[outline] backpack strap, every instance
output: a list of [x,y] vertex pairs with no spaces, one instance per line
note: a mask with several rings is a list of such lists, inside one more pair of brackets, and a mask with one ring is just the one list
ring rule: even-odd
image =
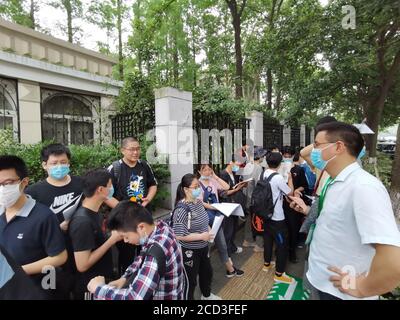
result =
[[279,173],[275,172],[271,174],[271,176],[270,174],[266,180],[266,182],[270,182],[274,176],[279,175],[277,174]]
[[263,166],[262,171],[263,172],[261,172],[259,180],[261,181],[265,178],[262,177],[264,177],[265,169]]
[[128,287],[132,283],[139,271],[142,267],[144,263],[146,256],[151,256],[155,258],[157,265],[157,270],[160,276],[160,278],[164,278],[166,271],[166,256],[163,250],[159,244],[155,243],[153,243],[143,254],[142,260],[140,265],[138,269],[127,278],[127,282],[125,283],[124,288]]
[[164,252],[160,245],[156,243],[153,243],[150,247],[145,253],[141,263],[140,268],[141,268],[144,262],[146,256],[150,256],[154,257],[157,263],[158,268],[158,272],[160,276],[160,278],[164,277],[166,272],[166,257]]
[[115,180],[118,186],[120,181],[121,175],[121,173],[122,159],[121,159],[114,161],[112,164],[113,171]]

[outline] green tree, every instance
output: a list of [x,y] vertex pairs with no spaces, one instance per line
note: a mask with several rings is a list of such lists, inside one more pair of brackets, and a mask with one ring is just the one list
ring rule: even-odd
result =
[[49,2],[49,5],[55,8],[60,9],[66,14],[67,20],[67,26],[60,24],[61,30],[66,33],[69,42],[72,43],[76,41],[76,33],[83,31],[79,26],[75,25],[74,20],[83,17],[83,5],[81,0],[56,0]]
[[109,41],[111,40],[117,39],[118,43],[118,57],[119,65],[118,63],[119,79],[124,79],[124,62],[123,47],[122,36],[123,32],[122,21],[128,18],[128,8],[123,0],[106,0],[104,1],[92,1],[87,14],[87,20],[105,30],[107,35],[107,42],[105,46],[105,52],[111,53]]
[[35,14],[38,9],[38,3],[34,0],[0,0],[0,17],[2,17],[16,23],[30,28],[35,29],[36,25],[35,20]]

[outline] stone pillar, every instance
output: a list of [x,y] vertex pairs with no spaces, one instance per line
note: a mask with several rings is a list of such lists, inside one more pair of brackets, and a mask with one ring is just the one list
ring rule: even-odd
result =
[[311,128],[310,135],[310,143],[314,143],[314,138],[315,132],[314,127],[312,130]]
[[291,127],[286,125],[285,125],[283,129],[283,146],[290,146],[291,144]]
[[155,89],[155,132],[157,153],[159,159],[167,159],[170,176],[169,180],[165,182],[168,191],[170,195],[163,205],[168,209],[172,209],[175,201],[177,187],[181,180],[182,176],[188,173],[193,173],[194,155],[193,147],[194,143],[192,108],[192,93],[178,90],[170,87]]
[[303,123],[300,128],[300,145],[301,147],[305,147],[306,145],[306,127]]
[[253,142],[255,146],[263,146],[263,114],[260,112],[256,111],[252,111],[245,115],[247,119],[250,119],[250,131],[247,135]]
[[40,91],[40,87],[38,83],[27,82],[19,80],[18,83],[19,110],[20,128],[20,133],[21,143],[28,144],[34,143],[41,142],[42,138],[41,129],[41,110]]
[[[108,144],[112,143],[112,125],[111,116],[116,114],[116,108],[115,106],[113,97],[109,96],[101,96],[100,106],[101,108],[101,115],[96,115],[101,117],[101,139],[103,144]],[[99,137],[95,139],[96,142],[100,142],[100,137]]]

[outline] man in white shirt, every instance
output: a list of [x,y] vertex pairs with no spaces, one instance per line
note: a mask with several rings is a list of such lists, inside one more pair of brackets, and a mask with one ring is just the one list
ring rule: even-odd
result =
[[400,234],[397,228],[388,192],[380,181],[362,169],[355,160],[364,146],[363,138],[356,127],[340,122],[322,124],[318,127],[311,158],[314,166],[321,170],[325,169],[331,178],[327,182],[321,193],[319,204],[319,214],[314,231],[310,230],[312,239],[310,249],[308,279],[317,290],[321,299],[377,299],[377,296],[390,291],[400,284]]
[[264,263],[263,270],[268,271],[273,266],[271,262],[274,242],[276,247],[276,255],[275,282],[286,283],[290,284],[293,280],[293,279],[286,275],[285,272],[286,263],[288,252],[288,232],[283,209],[283,195],[291,195],[293,190],[291,177],[289,174],[289,187],[286,183],[282,175],[279,174],[278,171],[282,161],[282,155],[276,152],[272,152],[266,156],[269,169],[265,170],[263,178],[266,180],[270,177],[269,183],[271,184],[272,197],[274,205],[274,212],[271,220],[265,221],[264,224]]

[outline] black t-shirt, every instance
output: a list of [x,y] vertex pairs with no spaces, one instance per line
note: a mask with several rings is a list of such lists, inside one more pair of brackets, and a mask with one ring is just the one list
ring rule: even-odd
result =
[[[239,191],[229,196],[225,197],[221,197],[220,202],[229,202],[238,203],[242,205],[243,210],[245,210],[246,206],[246,198],[242,190]],[[230,189],[228,190],[232,190],[234,186],[240,182],[241,180],[241,176],[237,175],[234,173],[232,173],[233,177],[233,181],[231,175],[225,170],[224,170],[220,172],[220,178],[229,184]]]
[[127,200],[133,197],[137,198],[141,195],[142,197],[146,197],[148,193],[148,189],[152,186],[157,186],[157,181],[151,168],[149,164],[145,161],[139,160],[134,167],[129,167],[124,161],[120,160],[120,171],[119,180],[114,171],[114,169],[112,165],[108,167],[108,171],[112,174],[112,180],[115,192],[114,193],[114,197],[119,201],[123,200]]
[[[103,218],[101,214],[84,207],[80,207],[74,215],[69,225],[68,233],[71,240],[73,252],[86,251],[94,251],[103,245],[107,239],[102,229]],[[100,275],[109,278],[113,278],[113,272],[112,255],[111,250],[108,250],[92,267],[85,272],[81,273],[78,272],[78,287],[86,291],[86,287],[88,283],[92,278]]]
[[83,184],[81,177],[71,176],[71,180],[69,184],[60,187],[51,185],[45,180],[36,183],[30,186],[26,189],[25,193],[30,195],[39,202],[49,207],[52,212],[55,213],[60,223],[65,220],[65,216],[69,217],[68,212],[76,208],[81,199]]
[[[0,214],[0,243],[19,265],[29,264],[40,260],[49,256],[53,257],[58,255],[66,249],[65,241],[57,220],[53,213],[45,206],[30,199],[28,199],[20,213],[7,223],[5,213]],[[42,278],[46,275],[45,273],[31,276],[31,278],[40,288]],[[33,206],[32,210],[26,208]]]
[[30,278],[23,270],[21,266],[17,264],[13,258],[0,246],[0,300],[37,300],[46,298],[42,291],[37,288],[34,284]]

